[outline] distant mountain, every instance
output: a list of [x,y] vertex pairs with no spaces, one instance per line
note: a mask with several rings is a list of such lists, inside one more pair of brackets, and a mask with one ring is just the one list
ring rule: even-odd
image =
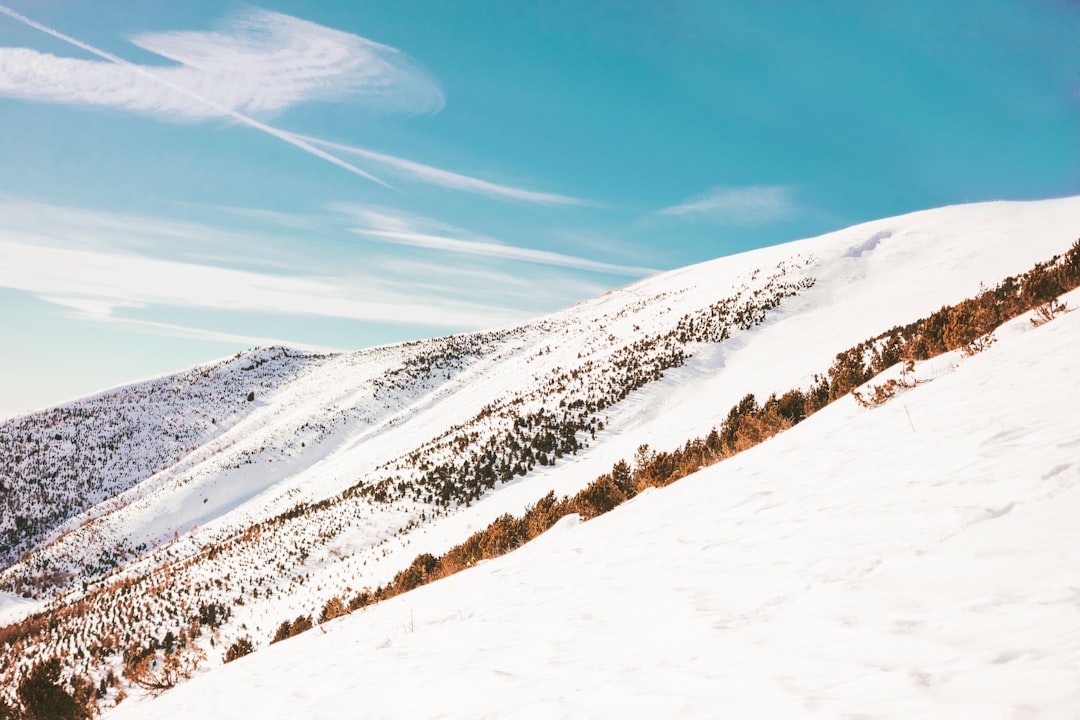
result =
[[[336,355],[315,355],[281,348],[259,350],[0,423],[0,686],[13,688],[35,662],[58,655],[67,671],[89,678],[105,707],[122,692],[141,695],[129,669],[140,659],[160,664],[178,644],[216,666],[241,638],[255,649],[268,644],[283,621],[313,615],[330,600],[389,582],[420,553],[440,554],[505,513],[519,513],[551,492],[570,496],[643,446],[674,451],[692,437],[704,436],[749,392],[761,398],[811,384],[837,354],[896,325],[904,325],[1070,249],[1078,234],[1079,199],[952,207],[883,220],[809,239],[664,273],[524,325]],[[249,670],[248,687],[298,687],[293,663],[339,675],[353,662],[348,643],[361,642],[362,685],[339,684],[319,702],[363,692],[380,655],[366,645],[403,607],[422,607],[421,629],[446,621],[430,645],[420,631],[387,632],[387,646],[400,642],[453,668],[457,683],[492,672],[542,714],[604,714],[590,702],[652,696],[631,679],[594,692],[552,690],[551,698],[568,695],[570,704],[546,704],[538,674],[550,668],[555,688],[571,678],[553,667],[575,653],[558,647],[521,660],[519,681],[511,667],[542,639],[506,625],[554,623],[553,641],[587,645],[599,637],[604,645],[581,652],[590,669],[601,657],[644,663],[622,635],[636,612],[645,645],[676,669],[669,682],[686,682],[689,714],[704,714],[713,670],[696,675],[685,665],[696,652],[705,664],[739,662],[677,623],[698,627],[718,644],[725,628],[735,633],[749,660],[736,675],[770,671],[768,653],[750,650],[773,616],[790,632],[797,619],[843,623],[822,614],[814,593],[835,577],[846,613],[868,590],[862,579],[881,563],[911,559],[923,507],[925,542],[958,534],[983,510],[989,519],[1022,497],[1032,472],[1004,485],[999,504],[988,482],[947,483],[974,468],[1000,479],[1000,468],[1034,464],[1027,454],[1038,451],[1065,468],[1051,475],[1063,483],[1078,475],[1053,441],[1068,425],[1071,385],[1064,350],[1077,316],[1065,313],[1038,333],[1016,331],[957,368],[930,362],[920,368],[937,379],[905,394],[903,407],[860,408],[852,398],[766,444],[653,497],[643,497],[601,521],[572,529],[568,520],[533,548],[325,627],[329,636],[279,645],[142,708],[153,715],[174,701],[177,714],[202,702],[196,689]],[[810,702],[842,668],[808,680],[789,643],[782,656],[798,673],[777,670],[780,695]],[[1013,444],[1003,408],[1029,407],[1021,394],[1067,385],[1070,389],[1026,409]],[[1003,450],[969,453],[970,444],[984,441],[988,418],[968,414],[997,407]],[[409,673],[435,673],[421,657],[372,682],[389,694]],[[529,709],[485,699],[456,713],[502,715]],[[513,639],[493,652],[490,671],[477,649],[496,627]],[[1034,352],[1061,352],[1039,361],[1038,376],[1005,382]],[[681,714],[677,689],[655,689],[658,714]],[[434,715],[415,699],[384,706],[386,716]],[[925,496],[903,483],[905,462]],[[805,637],[834,643],[835,628]],[[472,661],[454,663],[450,641]],[[808,524],[805,548],[794,537],[801,523]],[[667,650],[657,632],[671,632],[676,644]],[[868,673],[868,658],[843,667]],[[249,704],[216,706],[221,717]],[[577,601],[593,619],[570,615]],[[654,596],[660,618],[644,617]],[[662,665],[639,666],[644,680]],[[947,428],[942,418],[956,416],[963,426]],[[860,634],[862,653],[874,638]]]

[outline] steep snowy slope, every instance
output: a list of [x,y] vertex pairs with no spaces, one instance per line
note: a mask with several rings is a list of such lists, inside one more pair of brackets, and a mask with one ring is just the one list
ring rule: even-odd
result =
[[1080,345],[1080,312],[1071,312],[1037,328],[1025,316],[1002,327],[993,346],[972,358],[953,353],[915,369],[927,381],[877,409],[862,408],[849,396],[773,440],[583,525],[567,518],[537,541],[510,554],[216,669],[155,701],[125,703],[110,718],[339,717],[417,718],[454,717],[732,717],[1075,718],[1080,704],[1080,615],[1077,604],[1080,569],[1080,443],[1074,416],[1080,397],[1075,351]]
[[[217,665],[227,645],[246,635],[263,647],[283,619],[317,612],[331,598],[384,583],[421,552],[441,553],[504,512],[519,512],[549,491],[574,493],[644,443],[664,451],[709,431],[747,391],[765,395],[809,383],[842,350],[896,324],[910,321],[1066,250],[1076,240],[1080,198],[1032,203],[992,203],[922,212],[666,273],[521,326],[339,355],[311,356],[271,349],[195,370],[198,401],[189,401],[180,376],[135,386],[0,425],[0,432],[36,439],[35,467],[61,468],[76,457],[111,488],[104,501],[54,513],[44,500],[40,527],[18,541],[32,549],[0,572],[0,591],[48,599],[44,613],[0,631],[0,686],[39,659],[57,653],[96,684],[121,668],[124,653],[161,643],[164,636],[187,636]],[[115,416],[134,423],[124,401],[139,397],[149,444],[112,442],[84,432],[109,452],[85,453],[80,428],[98,427]],[[24,449],[0,469],[5,488],[33,488],[49,477],[24,471]],[[11,604],[0,613],[9,622],[40,606]],[[249,402],[244,378],[253,373],[264,379]],[[189,436],[171,430],[191,416],[198,430]]]
[[260,396],[277,388],[307,364],[321,360],[319,356],[279,348],[264,348],[188,371],[108,392],[41,412],[18,417],[0,424],[0,564],[4,566],[74,516],[125,491],[199,447],[212,443],[258,406],[247,401],[249,393]]

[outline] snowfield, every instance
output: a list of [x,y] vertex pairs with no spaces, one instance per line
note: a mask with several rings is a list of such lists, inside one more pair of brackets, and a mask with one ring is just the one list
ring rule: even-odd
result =
[[975,357],[950,356],[946,371],[872,410],[847,397],[768,442],[582,525],[570,518],[518,551],[215,669],[151,702],[126,702],[108,717],[118,720],[254,717],[497,718],[655,717],[1076,718],[1080,712],[1080,440],[1075,419],[1080,396],[1075,349],[1080,346],[1080,314],[1072,311],[1036,329],[1023,317],[1002,328],[997,343]]
[[[526,324],[329,356],[268,347],[0,423],[0,696],[37,660],[58,654],[68,669],[105,688],[107,717],[717,717],[1080,718],[1080,564],[1078,377],[1080,313],[1065,312],[1041,327],[1021,317],[1000,328],[988,349],[969,357],[953,352],[917,365],[918,384],[872,410],[846,397],[770,441],[583,524],[569,518],[519,551],[271,646],[278,624],[388,582],[420,553],[441,554],[505,513],[518,514],[549,492],[571,496],[644,444],[668,452],[719,425],[740,398],[807,387],[842,350],[975,294],[1069,249],[1080,235],[1080,197],[1034,202],[994,202],[914,213],[663,273]],[[153,700],[123,679],[124,653],[160,646],[167,633],[207,655],[195,678]],[[256,653],[223,666],[224,650],[240,638],[250,638]]]

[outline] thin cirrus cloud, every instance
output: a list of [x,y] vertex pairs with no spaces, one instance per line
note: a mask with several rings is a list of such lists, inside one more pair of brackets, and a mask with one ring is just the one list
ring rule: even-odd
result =
[[[592,275],[568,276],[565,267],[597,271],[632,270],[581,259],[506,247],[482,247],[482,242],[444,245],[434,237],[454,231],[449,225],[367,209],[354,209],[343,218],[346,206],[336,206],[316,232],[336,234],[357,221],[386,232],[414,233],[422,227],[432,238],[416,238],[416,244],[444,251],[440,258],[394,254],[372,256],[346,249],[332,260],[302,256],[288,263],[287,252],[272,236],[213,228],[198,223],[63,207],[0,196],[0,288],[29,293],[80,318],[135,330],[200,339],[226,339],[246,343],[253,337],[218,332],[212,327],[184,327],[160,321],[161,308],[200,310],[212,326],[214,313],[254,313],[278,316],[284,333],[295,327],[288,318],[321,317],[370,323],[440,327],[453,332],[514,323],[600,292],[607,287]],[[529,272],[477,261],[477,256],[535,263]],[[210,257],[207,253],[224,236],[235,257]],[[250,258],[270,254],[271,263]],[[388,238],[382,241],[409,244]]]
[[370,107],[415,113],[441,111],[445,101],[440,85],[402,52],[390,46],[284,14],[255,9],[239,13],[214,30],[147,33],[132,39],[133,44],[177,63],[169,67],[137,65],[0,5],[0,13],[103,59],[93,60],[57,56],[21,47],[0,47],[0,95],[62,104],[110,107],[177,121],[229,119],[282,140],[299,149],[387,188],[387,182],[325,150],[348,152],[406,178],[441,187],[507,200],[550,205],[585,205],[584,201],[561,194],[522,189],[460,174],[383,153],[280,130],[252,117],[315,101],[357,97]]
[[[279,109],[301,99],[322,99],[327,87],[366,88],[370,97],[394,100],[394,106],[413,96],[418,85],[426,99],[418,109],[434,111],[442,107],[442,93],[432,81],[404,69],[412,64],[395,49],[278,13],[252,11],[233,27],[235,33],[171,33],[142,36],[143,45],[194,63],[176,68],[156,68],[139,65],[60,32],[1,5],[0,13],[99,57],[106,62],[62,58],[24,48],[0,48],[0,95],[73,104],[95,104],[146,112],[173,119],[227,118],[279,139],[307,153],[378,184],[391,187],[381,179],[289,133],[266,124],[237,109],[250,105],[258,109]],[[343,54],[339,42],[336,53],[325,50],[345,37],[364,50],[359,55],[370,62],[368,68],[358,59],[335,66],[327,61]],[[307,39],[293,44],[282,60],[277,58],[277,45],[267,44],[267,37],[287,42],[297,31]],[[240,63],[239,69],[201,66],[213,60],[221,62],[231,58]],[[299,61],[305,54],[295,49],[299,46],[320,51],[322,59]],[[286,76],[296,75],[289,80],[263,73],[263,63]],[[225,47],[212,47],[205,42],[217,35],[224,37]],[[383,55],[398,59],[396,66]],[[238,40],[229,47],[229,39]]]
[[413,113],[438,112],[445,103],[439,84],[400,50],[357,36],[276,12],[252,9],[237,14],[210,32],[181,31],[143,34],[131,39],[135,45],[178,64],[166,67],[139,65],[88,44],[0,5],[0,13],[99,57],[100,61],[61,57],[25,48],[0,48],[0,96],[68,104],[112,107],[178,121],[199,121],[218,118],[231,119],[272,136],[368,180],[390,188],[385,181],[321,148],[351,153],[412,180],[490,197],[550,205],[585,205],[583,200],[563,195],[533,191],[479,179],[378,152],[288,132],[254,119],[252,115],[275,113],[305,102],[357,97],[371,107]]
[[382,209],[339,204],[335,208],[359,221],[364,226],[350,228],[353,233],[375,241],[436,251],[456,255],[474,256],[572,269],[605,274],[643,276],[655,273],[656,269],[601,262],[567,254],[503,244],[493,239],[469,233],[461,229],[414,215],[407,215]]
[[383,289],[371,292],[347,290],[359,281],[367,290],[372,286],[370,279],[307,276],[295,277],[156,258],[124,252],[88,251],[67,247],[50,247],[0,240],[0,287],[31,292],[43,300],[77,310],[81,316],[109,320],[118,309],[160,306],[291,315],[312,315],[357,320],[454,326],[468,325],[485,326],[507,322],[509,315],[476,305],[443,300],[432,302]]
[[94,53],[103,60],[87,60],[57,56],[25,48],[0,48],[0,94],[28,99],[73,104],[109,106],[175,120],[196,121],[229,116],[226,110],[255,115],[275,113],[305,102],[358,97],[371,107],[414,113],[438,112],[445,102],[439,85],[400,50],[284,14],[253,8],[234,15],[210,32],[184,31],[142,34],[131,39],[132,44],[177,63],[171,66],[137,65],[82,43],[0,5],[0,12]]
[[[67,208],[0,198],[0,288],[22,291],[88,319],[129,323],[117,311],[141,309],[152,315],[155,308],[172,307],[228,312],[271,313],[285,317],[318,316],[358,321],[435,326],[458,329],[500,325],[526,316],[530,309],[514,304],[512,298],[498,296],[499,272],[489,273],[481,287],[492,288],[474,299],[452,283],[457,274],[442,266],[447,280],[442,286],[419,290],[407,268],[397,269],[372,263],[330,267],[310,267],[299,273],[294,269],[231,267],[190,257],[162,257],[159,239],[174,238],[174,244],[187,245],[185,238],[212,237],[221,231],[196,224]],[[248,238],[247,247],[256,247],[257,238]]]
[[790,188],[783,186],[749,186],[737,188],[716,187],[703,194],[691,198],[678,205],[667,207],[658,211],[658,215],[678,217],[689,220],[705,221],[717,224],[745,226],[756,226],[787,219],[794,215],[796,208]]

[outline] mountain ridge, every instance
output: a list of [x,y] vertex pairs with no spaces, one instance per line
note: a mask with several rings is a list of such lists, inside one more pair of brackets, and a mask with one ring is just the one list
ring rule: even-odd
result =
[[[380,717],[656,716],[713,717],[719,708],[743,717],[884,715],[962,718],[1003,714],[1071,718],[1077,703],[1075,571],[1080,565],[1074,516],[1080,505],[1080,466],[1075,461],[1076,435],[1061,414],[1080,401],[1070,350],[1080,338],[1080,313],[1064,312],[1047,321],[1031,312],[1008,321],[995,331],[996,341],[972,355],[958,351],[917,364],[917,381],[896,400],[870,409],[844,396],[793,429],[666,488],[646,492],[615,511],[583,524],[572,515],[517,551],[351,615],[199,678],[157,701],[120,706],[116,718],[224,717],[241,710],[275,716],[335,717],[362,709]],[[1061,299],[1075,308],[1080,290]]]
[[[521,326],[311,360],[297,374],[301,377],[336,363],[345,366],[332,382],[296,383],[297,375],[278,388],[241,396],[244,417],[192,453],[227,457],[216,465],[171,466],[173,476],[156,476],[157,489],[173,489],[146,506],[130,501],[125,522],[114,511],[70,530],[40,553],[0,572],[0,583],[37,577],[76,604],[81,592],[66,579],[49,577],[42,570],[86,566],[83,544],[127,538],[139,523],[151,534],[146,553],[130,548],[117,557],[131,564],[112,576],[107,557],[98,578],[84,571],[75,582],[150,582],[155,572],[201,558],[205,568],[184,571],[198,590],[164,603],[198,616],[198,598],[236,614],[215,630],[221,643],[287,616],[310,609],[354,583],[375,585],[406,565],[421,547],[437,548],[506,508],[523,507],[551,489],[567,494],[592,479],[612,457],[631,457],[635,442],[648,435],[654,448],[669,447],[714,424],[741,393],[777,391],[803,383],[839,350],[891,325],[890,319],[972,293],[971,282],[991,282],[1065,249],[1076,236],[1068,220],[1080,203],[1073,198],[1040,203],[964,206],[877,221],[829,235],[673,271]],[[516,456],[501,445],[486,450],[484,470],[462,469],[462,451],[480,446],[479,437],[504,438],[507,430],[519,447],[527,438],[532,444]],[[274,539],[279,566],[257,570],[259,550],[243,549],[245,532],[257,526]],[[348,505],[333,502],[315,528],[280,530],[314,506],[354,487],[359,489]],[[444,505],[434,493],[445,486],[450,468],[479,484],[449,483],[463,494]],[[217,511],[195,531],[183,527],[213,498]],[[499,375],[473,364],[501,349]],[[980,232],[996,241],[992,258],[975,247]],[[157,510],[176,503],[179,520],[169,526]],[[239,428],[248,433],[230,446],[212,445]],[[128,643],[146,641],[134,637],[112,643],[113,659]],[[493,387],[464,382],[470,369]],[[396,464],[379,480],[379,457]],[[178,490],[207,492],[178,502]],[[1024,234],[1032,236],[1022,247],[1006,245]],[[348,507],[349,523],[330,517]],[[505,402],[524,383],[520,402]],[[398,498],[379,499],[380,485]],[[233,577],[222,589],[210,578]],[[526,456],[536,463],[518,474]],[[505,403],[486,412],[493,398]],[[272,604],[260,592],[275,591]],[[313,572],[317,590],[306,587]],[[223,491],[222,477],[235,482]],[[290,461],[302,469],[289,475]]]

